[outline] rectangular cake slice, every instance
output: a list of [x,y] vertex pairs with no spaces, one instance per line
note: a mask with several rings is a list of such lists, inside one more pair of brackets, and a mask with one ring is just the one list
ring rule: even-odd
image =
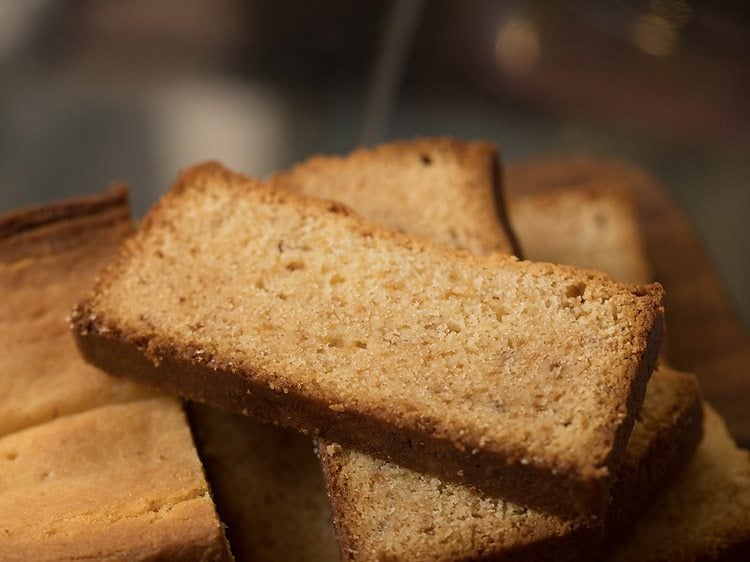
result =
[[600,558],[621,531],[631,525],[656,492],[686,463],[701,435],[701,402],[697,382],[693,376],[662,369],[656,372],[649,383],[639,422],[635,426],[612,490],[612,502],[604,517],[598,520],[560,517],[480,494],[471,488],[447,482],[356,451],[321,441],[320,451],[342,559],[354,561],[385,560],[435,561],[476,560],[575,560]]
[[560,188],[539,193],[515,196],[509,200],[512,224],[523,244],[523,249],[527,258],[536,261],[546,261],[569,264],[604,271],[616,279],[629,282],[644,283],[652,279],[638,227],[636,205],[632,195],[621,190],[609,189],[605,181],[597,184],[575,189]]
[[[437,138],[393,142],[370,149],[359,149],[346,156],[315,156],[289,170],[274,175],[273,182],[292,191],[336,200],[361,211],[365,216],[391,228],[456,245],[476,253],[511,252],[511,237],[498,224],[508,224],[495,211],[495,199],[501,190],[497,149],[489,143]],[[239,560],[329,562],[337,558],[338,550],[319,462],[311,439],[286,428],[275,428],[242,415],[229,413],[208,405],[195,403],[190,405],[190,419],[196,440],[233,553]]]
[[230,557],[180,402],[132,381],[115,378],[86,364],[79,355],[65,320],[71,307],[90,288],[99,269],[115,255],[117,246],[133,231],[124,187],[107,193],[0,216],[0,346],[3,350],[0,365],[0,505],[0,560],[226,560]]
[[610,472],[618,464],[658,353],[662,323],[661,287],[622,284],[596,272],[549,264],[522,262],[507,256],[478,257],[389,231],[363,219],[339,204],[302,197],[235,174],[214,163],[189,169],[146,218],[140,231],[125,245],[119,259],[105,271],[95,291],[77,307],[73,319],[79,347],[88,361],[110,372],[146,380],[187,397],[305,431],[394,460],[524,502],[560,512],[600,512],[607,503]]

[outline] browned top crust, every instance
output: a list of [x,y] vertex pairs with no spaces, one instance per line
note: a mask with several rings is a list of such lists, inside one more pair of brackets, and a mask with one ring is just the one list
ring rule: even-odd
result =
[[54,204],[32,207],[0,215],[0,239],[4,246],[10,241],[24,234],[33,231],[48,236],[49,230],[43,227],[56,225],[60,233],[70,232],[79,224],[89,227],[94,223],[98,225],[108,221],[112,223],[121,222],[130,228],[129,193],[127,186],[123,184],[113,184],[107,192],[69,199]]
[[125,245],[121,258],[104,273],[96,291],[79,306],[73,318],[80,347],[88,359],[113,373],[141,377],[189,397],[286,425],[450,476],[507,494],[521,493],[523,502],[548,502],[551,509],[587,512],[601,510],[608,501],[607,484],[611,469],[618,463],[656,358],[662,330],[661,287],[618,284],[600,273],[567,267],[521,262],[506,256],[477,257],[379,228],[339,204],[302,197],[256,182],[211,163],[189,169],[148,215],[140,232]]

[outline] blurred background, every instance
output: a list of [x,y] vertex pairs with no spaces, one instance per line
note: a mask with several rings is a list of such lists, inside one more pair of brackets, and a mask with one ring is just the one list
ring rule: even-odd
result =
[[646,167],[667,184],[695,224],[745,321],[750,326],[750,55],[750,9],[738,2],[701,2],[685,0],[572,0],[557,3],[512,1],[322,0],[317,2],[254,0],[0,0],[0,210],[101,190],[114,179],[133,185],[136,213],[142,213],[164,191],[179,169],[198,160],[217,158],[242,171],[261,176],[318,152],[347,152],[355,146],[394,138],[443,134],[499,141],[505,161],[547,153],[587,152],[628,159]]

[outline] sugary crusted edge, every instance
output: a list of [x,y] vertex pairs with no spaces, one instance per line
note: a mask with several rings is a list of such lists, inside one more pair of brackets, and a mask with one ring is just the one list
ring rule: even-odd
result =
[[[73,314],[73,326],[80,351],[87,360],[113,374],[131,376],[195,400],[209,402],[229,410],[252,415],[263,420],[290,426],[350,446],[369,451],[377,456],[397,460],[403,465],[435,473],[449,480],[471,483],[491,495],[501,494],[514,501],[562,514],[602,512],[608,502],[609,472],[618,463],[644,395],[647,381],[656,362],[662,330],[661,287],[617,284],[601,273],[543,264],[535,267],[552,267],[579,275],[584,272],[586,279],[628,288],[634,295],[649,297],[636,320],[646,333],[637,346],[641,350],[639,363],[631,365],[629,376],[624,378],[622,395],[625,399],[624,416],[620,423],[614,416],[610,424],[617,426],[611,450],[603,452],[603,465],[583,470],[583,475],[565,466],[553,476],[554,461],[543,466],[508,464],[509,451],[498,454],[481,450],[472,456],[463,451],[467,447],[458,436],[435,436],[411,427],[400,427],[386,409],[366,413],[348,412],[332,413],[327,404],[319,403],[295,392],[282,393],[252,379],[259,372],[244,372],[213,357],[144,335],[122,333],[114,323],[103,317],[92,308],[93,294],[82,301]],[[309,209],[346,216],[353,230],[365,235],[390,239],[408,248],[428,246],[452,259],[475,260],[493,259],[501,263],[517,262],[515,258],[498,255],[482,258],[436,245],[387,230],[365,220],[343,205],[273,189],[226,169],[218,163],[210,162],[184,171],[174,186],[155,206],[145,219],[138,237],[146,234],[160,219],[159,210],[188,189],[203,189],[210,178],[217,175],[227,184],[240,183],[243,189],[254,188],[273,200],[297,199]],[[123,248],[119,258],[102,273],[100,284],[104,285],[126,261],[134,243],[132,238]],[[509,498],[509,489],[517,495]]]

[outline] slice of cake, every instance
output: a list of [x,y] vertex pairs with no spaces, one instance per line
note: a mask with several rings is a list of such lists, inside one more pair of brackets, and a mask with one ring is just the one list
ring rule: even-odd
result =
[[0,306],[0,386],[0,560],[226,560],[230,557],[180,402],[128,380],[114,378],[87,365],[77,352],[65,318],[71,307],[92,284],[97,271],[115,254],[118,244],[132,232],[125,189],[119,187],[109,193],[0,216],[0,285],[3,297]]
[[610,473],[619,462],[658,352],[662,323],[661,287],[620,284],[602,274],[563,266],[522,262],[506,256],[478,257],[380,228],[338,204],[298,196],[235,174],[214,163],[189,169],[149,215],[89,297],[80,304],[73,317],[79,347],[90,362],[113,373],[146,380],[189,397],[354,446],[415,468],[469,483],[518,501],[565,513],[599,513],[608,502]]
[[[315,156],[287,171],[276,174],[273,181],[282,187],[312,196],[335,199],[394,229],[430,237],[480,253],[509,252],[512,245],[506,232],[498,227],[500,217],[494,212],[496,195],[500,192],[497,151],[490,143],[465,142],[449,139],[421,139],[390,143],[371,149],[359,149],[347,156]],[[338,550],[319,462],[310,439],[286,428],[275,428],[244,416],[229,413],[207,405],[190,404],[190,418],[199,451],[234,555],[238,560],[328,562],[337,558]]]
[[343,560],[362,561],[377,560],[444,561],[489,559],[528,560],[578,560],[598,557],[626,526],[630,525],[657,491],[687,460],[697,444],[701,431],[700,396],[694,376],[664,370],[656,372],[649,383],[639,422],[635,426],[612,492],[612,503],[603,520],[567,519],[537,511],[509,502],[484,496],[468,487],[449,483],[337,445],[321,442],[320,451]]
[[153,398],[98,407],[84,412],[59,418],[0,438],[0,559],[7,561],[110,560],[229,560],[221,529],[181,405],[177,399]]
[[708,560],[750,560],[750,452],[737,448],[720,416],[706,403],[704,435],[696,453],[687,468],[656,502],[652,509],[640,520],[634,532],[626,538],[613,557],[613,561],[655,561],[665,562],[677,560],[688,562]]
[[646,283],[653,278],[646,260],[643,243],[639,234],[635,201],[623,191],[608,189],[605,183],[578,189],[556,189],[532,195],[522,195],[510,199],[510,209],[512,224],[523,244],[524,253],[530,260],[562,263],[602,270],[619,280],[637,283]]

